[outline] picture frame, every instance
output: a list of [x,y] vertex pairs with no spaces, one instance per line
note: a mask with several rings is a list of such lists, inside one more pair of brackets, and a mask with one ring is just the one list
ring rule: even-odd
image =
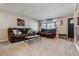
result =
[[23,19],[17,18],[17,26],[25,26],[25,21]]
[[63,25],[63,20],[61,20],[61,25]]

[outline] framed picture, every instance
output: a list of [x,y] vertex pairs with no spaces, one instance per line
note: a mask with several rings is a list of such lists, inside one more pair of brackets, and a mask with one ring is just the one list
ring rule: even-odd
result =
[[63,20],[61,20],[61,25],[63,25]]
[[20,26],[25,26],[25,21],[23,19],[17,18],[17,25]]

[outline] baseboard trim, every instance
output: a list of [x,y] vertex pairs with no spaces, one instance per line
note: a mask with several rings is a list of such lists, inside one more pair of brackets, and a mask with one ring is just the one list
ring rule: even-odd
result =
[[2,39],[4,40],[0,40],[0,42],[7,41],[9,40],[7,39]]

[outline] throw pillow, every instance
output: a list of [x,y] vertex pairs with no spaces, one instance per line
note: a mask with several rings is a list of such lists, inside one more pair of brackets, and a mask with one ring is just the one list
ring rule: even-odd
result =
[[16,36],[17,33],[17,30],[13,30],[13,32]]
[[21,35],[23,33],[21,31],[17,31],[16,35]]

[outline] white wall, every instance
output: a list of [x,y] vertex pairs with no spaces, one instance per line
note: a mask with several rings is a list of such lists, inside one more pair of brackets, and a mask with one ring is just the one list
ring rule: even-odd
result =
[[[38,21],[31,19],[21,16],[18,16],[7,12],[1,11],[0,12],[0,40],[3,40],[8,39],[8,32],[7,34],[8,30],[6,29],[10,28],[15,27],[13,28],[18,27],[27,28],[31,28],[36,31],[38,30]],[[25,26],[17,26],[17,18],[20,18],[25,20]]]

